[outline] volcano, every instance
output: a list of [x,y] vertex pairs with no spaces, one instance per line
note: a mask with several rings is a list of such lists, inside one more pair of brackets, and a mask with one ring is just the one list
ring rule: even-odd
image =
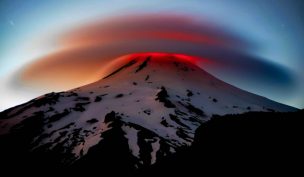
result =
[[47,94],[16,107],[6,110],[0,114],[0,153],[2,161],[8,166],[15,166],[28,164],[30,169],[38,167],[48,169],[65,169],[75,167],[98,167],[103,173],[110,172],[115,173],[111,167],[128,172],[137,170],[155,163],[160,159],[176,152],[191,145],[194,139],[195,130],[214,115],[238,114],[251,111],[273,112],[278,111],[286,112],[298,110],[297,109],[239,89],[216,78],[197,66],[193,57],[173,54],[164,54],[144,53],[125,56],[113,61],[104,72],[104,76],[94,83],[64,92]]

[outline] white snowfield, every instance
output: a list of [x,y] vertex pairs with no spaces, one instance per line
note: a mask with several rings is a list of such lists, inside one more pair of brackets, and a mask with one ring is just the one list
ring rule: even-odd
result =
[[[113,130],[113,122],[119,121],[120,128],[128,142],[130,153],[138,160],[135,166],[139,167],[144,164],[154,164],[159,157],[175,152],[179,147],[191,145],[197,128],[199,126],[213,115],[236,114],[252,111],[295,111],[296,109],[270,100],[266,98],[244,91],[226,83],[212,76],[185,58],[172,55],[143,55],[136,56],[131,55],[117,59],[114,65],[109,66],[109,75],[92,84],[61,93],[53,93],[40,97],[20,106],[13,108],[2,113],[5,117],[0,119],[0,136],[22,128],[23,121],[35,115],[42,115],[41,133],[32,138],[32,151],[46,145],[49,151],[58,146],[64,147],[66,152],[73,154],[74,159],[63,159],[62,162],[71,163],[76,161],[87,154],[90,148],[104,141],[103,133]],[[148,153],[150,160],[145,160],[142,153]],[[142,150],[143,145],[150,147],[149,151]],[[112,119],[104,120],[107,115]]]

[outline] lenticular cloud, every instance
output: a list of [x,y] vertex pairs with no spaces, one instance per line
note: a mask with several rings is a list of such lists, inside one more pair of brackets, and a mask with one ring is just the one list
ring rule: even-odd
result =
[[[102,77],[102,69],[110,61],[120,56],[133,53],[150,52],[156,52],[175,53],[195,56],[202,59],[202,62],[198,61],[199,66],[224,80],[239,81],[243,83],[249,82],[271,87],[276,84],[282,82],[286,83],[286,89],[290,88],[294,83],[293,78],[288,70],[278,65],[271,63],[264,59],[258,58],[248,53],[249,50],[253,51],[260,46],[221,26],[206,20],[197,20],[186,16],[178,15],[158,14],[160,15],[147,15],[125,16],[115,17],[90,23],[71,30],[62,34],[58,42],[60,46],[59,50],[32,63],[25,67],[18,78],[18,83],[39,87],[43,86],[55,90],[69,89],[87,84],[93,82],[98,78]],[[100,73],[100,77],[95,75]]]

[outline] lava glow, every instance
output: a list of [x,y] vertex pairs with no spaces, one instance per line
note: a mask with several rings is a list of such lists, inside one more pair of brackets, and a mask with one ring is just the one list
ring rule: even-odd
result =
[[182,54],[173,53],[157,52],[145,52],[141,53],[136,53],[128,55],[127,58],[130,60],[136,58],[142,58],[148,56],[149,56],[154,59],[159,61],[160,62],[164,61],[165,60],[169,57],[172,59],[172,58],[178,61],[184,62],[188,62],[196,65],[199,62],[209,63],[212,61],[207,59],[195,56],[193,56]]

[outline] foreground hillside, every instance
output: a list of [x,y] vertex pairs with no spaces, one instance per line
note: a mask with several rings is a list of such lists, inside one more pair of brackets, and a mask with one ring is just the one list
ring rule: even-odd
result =
[[304,131],[304,111],[292,113],[279,113],[251,112],[243,114],[220,116],[215,116],[209,121],[200,126],[196,132],[195,140],[192,147],[182,150],[174,155],[163,159],[158,163],[148,169],[142,170],[139,176],[143,175],[147,176],[168,175],[174,175],[187,174],[187,176],[203,176],[210,173],[214,174],[241,174],[245,176],[255,174],[261,175],[270,174],[303,174],[303,169],[304,147],[303,143]]

